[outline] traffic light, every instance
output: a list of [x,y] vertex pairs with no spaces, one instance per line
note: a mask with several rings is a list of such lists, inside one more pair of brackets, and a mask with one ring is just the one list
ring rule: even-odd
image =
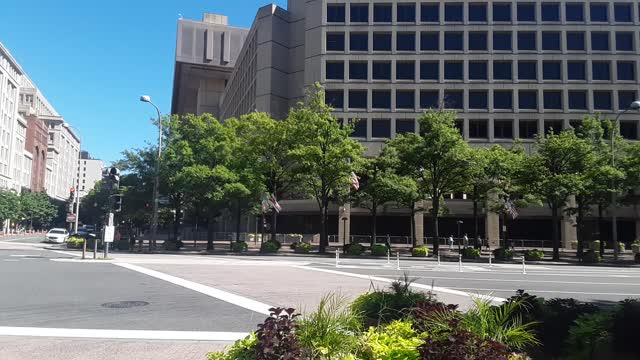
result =
[[109,180],[111,181],[112,189],[116,191],[119,187],[120,177],[120,173],[118,168],[112,167],[109,171]]
[[116,212],[120,212],[122,209],[122,195],[114,195],[113,208],[114,211]]

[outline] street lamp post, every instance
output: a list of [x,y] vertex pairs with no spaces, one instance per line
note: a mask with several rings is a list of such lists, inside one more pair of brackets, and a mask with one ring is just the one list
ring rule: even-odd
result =
[[459,245],[458,244],[459,252],[460,254],[461,252],[461,246],[460,231],[460,227],[463,222],[462,220],[458,220],[456,221],[457,227],[457,234]]
[[[612,206],[611,210],[612,224],[612,238],[614,250],[614,260],[617,260],[619,255],[617,227],[617,194],[615,190],[615,180],[612,180],[612,189],[611,198]],[[615,168],[615,136],[619,129],[619,120],[621,116],[630,110],[640,110],[640,101],[633,101],[629,106],[629,107],[618,113],[615,119],[614,123],[614,127],[611,131],[611,164],[612,168]]]
[[158,156],[155,165],[155,169],[153,189],[153,205],[152,212],[151,235],[149,245],[150,249],[155,248],[156,242],[156,236],[158,221],[158,201],[159,181],[160,163],[162,151],[162,126],[161,113],[159,109],[151,100],[150,96],[144,95],[140,97],[140,101],[148,103],[152,105],[156,109],[158,118]]

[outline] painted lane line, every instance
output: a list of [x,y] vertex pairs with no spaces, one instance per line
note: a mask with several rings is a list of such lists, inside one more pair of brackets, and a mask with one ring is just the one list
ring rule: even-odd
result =
[[[568,294],[595,295],[611,295],[615,296],[636,297],[640,297],[640,294],[626,293],[604,292],[585,292],[573,291],[551,290],[544,290],[526,289],[527,292],[532,293],[550,293],[557,294],[555,293]],[[464,290],[483,291],[488,291],[503,292],[514,293],[513,289],[506,289],[484,288],[455,287],[451,288]]]
[[180,278],[157,271],[131,264],[125,263],[114,263],[114,265],[118,266],[169,282],[176,285],[210,296],[229,303],[238,306],[266,315],[270,314],[269,310],[272,306],[260,302],[238,295]]
[[[61,254],[66,255],[77,257],[81,257],[83,255],[80,253],[72,252],[68,251],[56,250],[47,249],[47,250],[52,252]],[[87,254],[89,254],[89,251],[87,251]],[[91,253],[92,255],[92,252]]]
[[145,330],[126,330],[104,329],[82,329],[60,328],[12,327],[0,326],[0,335],[7,336],[25,336],[48,337],[92,338],[119,339],[169,340],[186,340],[209,341],[234,341],[245,337],[249,334],[240,332],[219,332],[197,331],[167,331]]
[[[415,283],[411,283],[410,286],[416,288],[431,291],[463,296],[467,297],[478,298],[495,302],[506,302],[505,298],[496,297],[488,295],[476,294],[463,291],[455,290],[448,288],[434,286]],[[304,266],[293,266],[296,268],[322,272],[339,275],[381,282],[390,283],[396,280],[389,279],[382,277],[359,274],[339,271],[319,268]]]

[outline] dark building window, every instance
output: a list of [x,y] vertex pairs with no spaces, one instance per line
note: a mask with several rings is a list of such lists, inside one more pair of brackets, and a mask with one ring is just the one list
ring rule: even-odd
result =
[[584,7],[583,3],[576,3],[570,2],[572,3],[567,3],[565,8],[566,12],[566,21],[571,22],[584,22]]
[[567,32],[566,36],[567,42],[567,50],[580,51],[586,50],[585,49],[585,37],[583,32]]
[[629,3],[618,3],[614,4],[614,17],[616,22],[620,22],[625,23],[632,22],[632,13],[631,4]]
[[367,136],[367,120],[365,119],[353,119],[348,122],[353,126],[353,131],[350,135],[351,137],[366,138]]
[[462,22],[463,20],[463,5],[460,3],[445,3],[445,21],[448,22]]
[[444,65],[444,76],[445,80],[463,80],[463,63],[458,61],[452,62],[447,61]]
[[367,90],[349,90],[349,108],[352,108],[363,109],[367,108]]
[[367,3],[361,4],[363,3],[351,3],[350,10],[350,21],[352,22],[356,22],[367,23],[368,21],[368,5]]
[[469,50],[487,50],[487,33],[485,32],[469,32],[468,37],[468,46]]
[[495,90],[493,96],[494,94],[494,109],[513,109],[513,101],[512,92],[509,90]]
[[512,50],[512,36],[511,32],[493,32],[493,49],[499,51]]
[[543,95],[543,99],[544,109],[550,109],[555,110],[562,109],[562,93],[559,91],[544,91]]
[[488,131],[487,120],[469,120],[469,138],[487,138]]
[[396,119],[396,134],[416,133],[415,132],[415,120],[411,119]]
[[511,61],[493,61],[493,76],[494,80],[512,80],[512,65]]
[[327,51],[344,51],[344,47],[345,43],[344,33],[327,33],[326,36],[326,45]]
[[436,109],[439,108],[439,95],[437,89],[436,91],[430,90],[421,90],[420,93],[420,108],[427,109],[432,108]]
[[637,122],[633,121],[621,121],[620,124],[620,133],[623,138],[631,140],[636,140],[638,139],[637,130],[638,132]]
[[587,93],[584,91],[569,91],[568,96],[568,105],[569,109],[586,110],[587,108]]
[[537,92],[528,90],[521,90],[518,94],[519,102],[518,100],[518,105],[520,109],[524,109],[533,110],[537,109]]
[[633,51],[634,49],[634,33],[630,32],[616,32],[615,39],[616,37],[616,50],[619,51]]
[[367,51],[368,49],[368,33],[350,33],[350,50],[353,51]]
[[422,3],[421,6],[421,21],[424,22],[439,22],[439,3]]
[[437,32],[421,32],[421,45],[421,50],[424,51],[438,51],[439,49],[439,33]]
[[469,79],[472,80],[486,80],[487,78],[487,62],[483,61],[470,61],[468,65],[469,67]]
[[397,33],[396,38],[396,50],[401,51],[415,51],[415,32],[404,32],[402,33]]
[[569,123],[570,127],[574,129],[578,129],[582,128],[582,121],[580,120],[570,120]]
[[618,94],[618,107],[620,111],[622,111],[628,109],[633,102],[637,100],[636,93],[635,91],[619,91]]
[[391,51],[391,34],[389,33],[373,33],[373,50],[376,51]]
[[422,61],[420,64],[420,80],[439,80],[439,62],[435,61]]
[[567,64],[567,76],[568,80],[586,80],[586,63],[583,61],[569,61]]
[[543,79],[546,80],[561,80],[561,67],[562,65],[560,61],[543,61]]
[[607,91],[593,91],[593,101],[594,109],[597,110],[612,110],[611,92]]
[[608,22],[608,4],[604,3],[591,3],[590,6],[590,18],[592,22]]
[[630,80],[632,81],[636,79],[635,74],[635,62],[630,62],[618,61],[617,64],[617,80]]
[[558,120],[551,120],[547,121],[544,121],[544,131],[545,135],[549,135],[552,131],[554,134],[558,134],[562,132],[563,128],[563,122]]
[[372,138],[389,138],[391,135],[391,121],[388,119],[371,119],[372,127]]
[[343,90],[326,90],[325,93],[325,103],[330,106],[337,110],[339,110],[343,109],[344,105],[344,95]]
[[529,50],[536,50],[536,33],[534,32],[518,32],[518,50],[524,51]]
[[463,33],[459,32],[445,32],[444,38],[445,50],[452,51],[463,51]]
[[510,22],[511,20],[511,3],[493,3],[493,21],[496,22]]
[[610,67],[609,62],[595,62],[595,60],[592,64],[592,72],[593,80],[609,80],[611,79],[610,72]]
[[513,120],[494,120],[494,138],[503,139],[513,139]]
[[610,49],[609,44],[609,33],[607,32],[592,32],[591,35],[591,40],[592,50],[597,51],[607,51]]
[[541,5],[541,13],[542,21],[555,22],[560,21],[560,8],[559,3],[547,2],[543,2]]
[[396,90],[396,109],[414,109],[415,105],[414,96],[414,90]]
[[390,109],[391,105],[391,94],[390,90],[372,90],[372,108],[377,109]]
[[470,90],[468,95],[469,107],[471,109],[487,109],[488,105],[488,98],[487,91]]
[[468,3],[468,16],[470,22],[487,22],[487,7],[486,3]]
[[397,3],[397,12],[396,14],[397,18],[397,22],[415,22],[416,12],[415,3]]
[[538,122],[534,120],[520,120],[519,123],[519,138],[526,139],[533,139],[538,133]]
[[372,79],[377,80],[391,80],[391,62],[385,61],[372,61]]
[[518,80],[537,80],[537,63],[534,61],[518,61]]
[[520,22],[535,22],[536,18],[535,3],[521,3],[517,2],[517,20]]
[[344,63],[340,61],[341,62],[333,62],[327,61],[326,64],[326,79],[337,80],[343,80],[344,78]]
[[349,80],[367,80],[368,66],[367,62],[357,61],[349,61]]
[[463,109],[463,91],[459,90],[445,90],[444,95],[444,107],[448,109]]
[[455,120],[454,127],[457,128],[461,136],[464,136],[464,121],[462,120]]
[[390,23],[392,20],[392,5],[390,4],[374,4],[374,17],[373,21],[376,23]]
[[397,61],[396,64],[396,80],[415,80],[415,63],[412,61]]
[[558,32],[543,32],[542,35],[542,50],[560,50],[560,33]]
[[343,4],[327,4],[327,22],[330,23],[344,23],[345,21],[345,5]]

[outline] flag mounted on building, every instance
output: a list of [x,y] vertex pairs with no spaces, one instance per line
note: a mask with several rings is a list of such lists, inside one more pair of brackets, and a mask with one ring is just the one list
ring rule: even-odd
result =
[[359,177],[353,172],[351,172],[350,179],[351,186],[352,186],[354,190],[358,190],[360,185],[359,182]]
[[277,201],[276,197],[274,193],[273,192],[270,196],[269,201],[272,208],[278,213],[281,211],[281,207]]
[[516,219],[518,216],[519,215],[517,211],[516,207],[513,201],[509,199],[507,199],[505,203],[506,210],[507,214],[512,218],[510,219]]

